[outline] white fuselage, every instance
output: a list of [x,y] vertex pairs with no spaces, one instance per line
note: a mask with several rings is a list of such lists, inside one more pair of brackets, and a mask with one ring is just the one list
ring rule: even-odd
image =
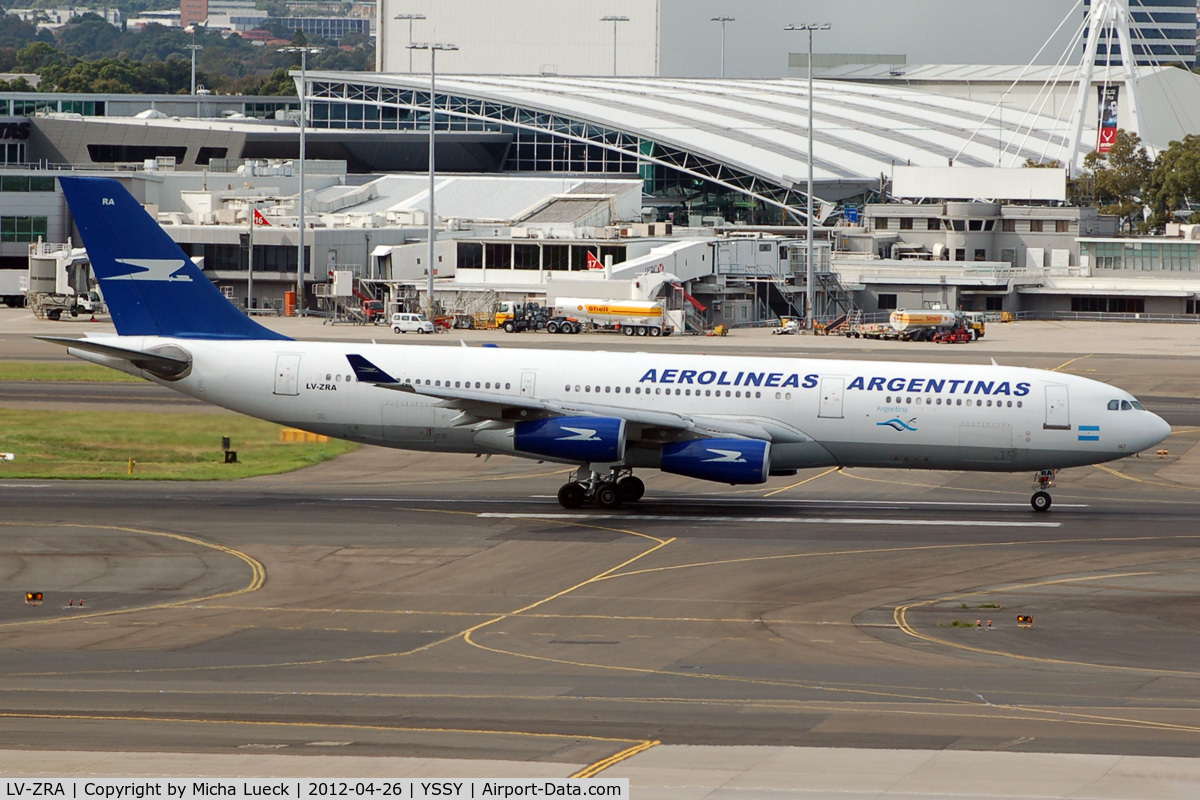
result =
[[[71,349],[73,355],[137,374],[196,398],[258,418],[350,440],[405,449],[471,453],[512,452],[494,428],[483,430],[437,399],[357,381],[346,354],[359,354],[400,382],[426,387],[472,388],[514,398],[537,398],[569,408],[576,405],[648,410],[760,425],[772,432],[771,470],[843,466],[1002,471],[1053,469],[1115,460],[1155,445],[1170,432],[1164,420],[1131,404],[1135,400],[1125,391],[1079,376],[1016,367],[788,358],[285,341],[234,341],[122,337],[107,340],[141,351],[170,343],[192,355],[192,369],[178,381],[165,381],[114,359]],[[655,448],[632,444],[625,457],[628,467],[657,467]]]

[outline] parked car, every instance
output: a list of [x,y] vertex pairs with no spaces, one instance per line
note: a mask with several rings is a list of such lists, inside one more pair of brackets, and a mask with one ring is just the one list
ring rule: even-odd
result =
[[402,312],[393,314],[391,320],[391,327],[394,333],[399,334],[410,332],[414,332],[431,335],[434,331],[433,323],[426,319],[423,314]]

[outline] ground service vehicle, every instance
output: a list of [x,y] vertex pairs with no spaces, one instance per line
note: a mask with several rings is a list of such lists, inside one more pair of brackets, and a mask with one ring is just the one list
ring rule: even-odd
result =
[[589,501],[608,508],[641,499],[646,487],[633,470],[650,469],[723,484],[759,484],[801,469],[839,467],[890,468],[1035,473],[1034,510],[1048,511],[1055,469],[1114,461],[1155,446],[1171,433],[1170,426],[1124,390],[1078,375],[1014,366],[655,352],[646,353],[404,345],[343,341],[297,341],[265,327],[235,308],[118,181],[110,178],[59,177],[118,334],[40,338],[66,346],[71,355],[133,374],[186,395],[259,418],[353,441],[421,451],[503,454],[573,466],[573,476],[557,491],[560,505],[574,509]]
[[384,322],[386,313],[382,301],[378,300],[369,299],[362,301],[362,311],[365,321],[371,324]]
[[402,312],[392,314],[391,327],[394,333],[399,334],[411,332],[426,334],[431,334],[435,331],[433,324],[425,318],[423,314]]
[[964,312],[944,311],[911,311],[899,310],[891,313],[888,324],[855,324],[845,329],[845,337],[908,341],[955,342],[969,342],[984,336],[984,322]]
[[24,307],[26,303],[26,294],[29,288],[29,274],[28,269],[0,269],[0,301],[9,307]]
[[534,301],[501,301],[496,314],[496,326],[510,333],[540,330],[546,327],[548,320],[547,310],[540,304]]
[[617,327],[626,335],[652,336],[669,335],[675,330],[667,323],[663,307],[660,303],[650,301],[628,300],[611,300],[562,297],[557,300],[555,306],[559,313],[591,324],[596,327],[609,326]]

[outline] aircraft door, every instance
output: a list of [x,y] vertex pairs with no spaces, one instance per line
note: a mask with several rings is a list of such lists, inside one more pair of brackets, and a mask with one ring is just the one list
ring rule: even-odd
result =
[[1044,429],[1053,429],[1070,430],[1068,386],[1058,384],[1049,384],[1045,388],[1046,407]]
[[820,385],[820,407],[818,416],[822,418],[830,418],[839,419],[843,418],[843,404],[845,379],[841,377],[822,377]]
[[275,372],[274,395],[298,396],[298,371],[301,354],[279,354],[277,358],[277,363]]
[[520,393],[522,397],[533,397],[535,393],[536,372],[523,372],[521,376],[521,382]]

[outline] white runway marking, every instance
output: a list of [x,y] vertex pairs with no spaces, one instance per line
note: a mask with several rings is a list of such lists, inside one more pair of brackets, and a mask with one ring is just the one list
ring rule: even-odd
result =
[[[652,498],[655,502],[682,502],[712,504],[767,505],[787,506],[792,505],[859,505],[888,510],[916,506],[943,507],[1000,508],[1029,508],[1029,502],[1014,502],[1008,503],[992,502],[944,501],[868,500],[850,499],[787,499],[783,500],[684,496],[656,496]],[[1089,504],[1074,504],[1055,502],[1054,508],[1087,508]],[[532,495],[531,499],[557,499],[556,495]]]
[[626,514],[529,513],[483,512],[475,515],[480,518],[567,520],[571,521],[586,520],[701,522],[776,523],[840,525],[867,525],[945,527],[1042,528],[1056,528],[1062,525],[1056,522],[961,520],[837,518],[821,517],[750,517]]

